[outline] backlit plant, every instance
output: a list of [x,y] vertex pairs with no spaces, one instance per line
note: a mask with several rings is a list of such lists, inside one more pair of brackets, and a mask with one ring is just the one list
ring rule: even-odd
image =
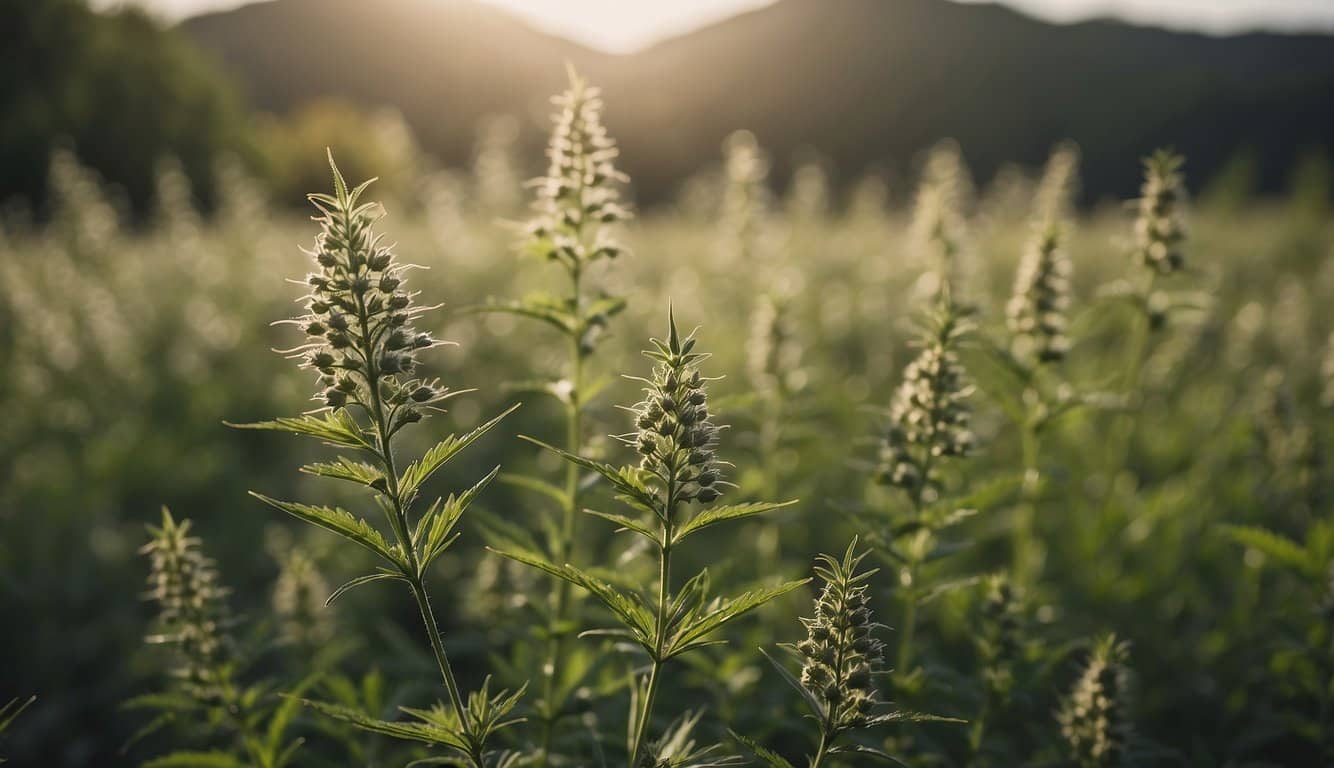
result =
[[311,252],[317,269],[307,276],[306,314],[292,321],[305,334],[307,341],[289,352],[292,357],[317,374],[317,412],[244,426],[313,437],[335,447],[357,451],[370,462],[343,457],[301,468],[305,473],[349,482],[370,492],[390,534],[345,509],[278,500],[256,493],[256,497],[276,508],[337,535],[375,555],[380,562],[375,571],[353,579],[332,592],[330,602],[348,590],[380,580],[403,583],[416,601],[449,700],[428,710],[406,709],[410,721],[384,723],[342,706],[314,703],[320,711],[374,732],[449,748],[459,762],[482,768],[507,760],[488,746],[492,733],[516,721],[509,715],[523,692],[491,694],[488,684],[466,695],[457,681],[424,582],[429,568],[457,538],[455,527],[466,509],[495,477],[498,467],[471,487],[414,510],[424,483],[453,457],[497,424],[504,414],[465,435],[447,437],[414,461],[403,464],[393,449],[394,438],[454,394],[437,380],[417,375],[417,355],[442,343],[413,326],[431,307],[417,306],[405,280],[409,266],[398,263],[391,249],[373,227],[383,214],[379,204],[360,200],[369,181],[349,190],[331,157],[335,194],[311,194],[322,229]]

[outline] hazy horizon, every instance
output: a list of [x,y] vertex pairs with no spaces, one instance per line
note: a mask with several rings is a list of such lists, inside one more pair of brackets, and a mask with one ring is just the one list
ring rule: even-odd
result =
[[[636,3],[625,0],[480,0],[506,10],[548,32],[607,52],[627,53],[771,3],[777,0],[679,0],[669,5],[653,2]],[[1049,21],[1071,22],[1100,17],[1113,17],[1134,23],[1215,34],[1230,34],[1256,30],[1298,32],[1334,32],[1334,3],[1327,0],[1004,0],[999,3]],[[93,0],[94,5],[104,8],[127,4],[139,4],[172,21],[207,12],[243,6],[260,0]],[[991,2],[987,0],[954,0],[968,3]]]

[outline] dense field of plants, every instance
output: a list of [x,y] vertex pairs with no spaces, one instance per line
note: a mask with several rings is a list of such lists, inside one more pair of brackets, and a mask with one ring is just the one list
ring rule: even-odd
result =
[[1323,444],[1334,436],[1334,226],[1321,193],[1262,203],[1185,196],[1187,164],[1167,150],[1146,158],[1141,199],[1077,213],[1078,150],[1058,146],[1045,169],[1005,174],[979,193],[955,145],[937,146],[907,193],[869,179],[838,200],[817,165],[805,166],[774,196],[762,148],[745,132],[728,139],[719,170],[689,185],[676,209],[633,213],[595,91],[576,79],[557,102],[547,174],[527,187],[503,145],[484,146],[473,174],[425,173],[387,198],[339,173],[313,200],[315,222],[285,212],[227,167],[217,213],[199,215],[180,170],[164,164],[152,221],[130,228],[98,181],[66,155],[52,160],[53,218],[39,227],[11,215],[0,232],[0,606],[7,623],[0,640],[3,753],[21,765],[286,766],[865,766],[1318,766],[1334,762],[1334,533]]

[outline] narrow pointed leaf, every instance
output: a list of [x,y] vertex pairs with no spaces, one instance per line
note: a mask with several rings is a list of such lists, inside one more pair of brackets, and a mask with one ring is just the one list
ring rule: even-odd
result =
[[1293,540],[1263,528],[1254,526],[1225,525],[1222,529],[1226,535],[1241,545],[1254,549],[1279,562],[1295,569],[1308,576],[1320,576],[1320,568],[1314,557],[1303,547]]
[[346,411],[340,410],[320,414],[310,414],[298,417],[285,417],[269,421],[241,424],[225,422],[228,426],[243,429],[282,431],[314,437],[334,446],[374,451],[374,446],[354,420]]
[[305,521],[335,533],[350,541],[358,544],[388,561],[393,565],[402,567],[401,559],[391,549],[380,533],[367,522],[340,508],[307,505],[294,502],[280,501],[251,491],[251,495],[272,506]]
[[326,600],[325,605],[329,606],[342,595],[352,589],[374,581],[385,579],[394,579],[403,580],[403,577],[395,573],[381,572],[362,576],[352,579],[335,589]]
[[657,508],[657,498],[636,476],[634,470],[627,468],[623,469],[582,457],[533,438],[521,435],[520,438],[559,455],[567,461],[594,472],[607,479],[617,491],[634,499],[637,503],[649,508]]
[[407,467],[399,480],[400,496],[405,499],[410,498],[427,479],[437,470],[466,447],[489,431],[508,415],[518,408],[520,404],[515,404],[494,418],[463,436],[450,436],[429,450],[418,460]]
[[673,538],[673,544],[679,542],[691,534],[725,521],[750,517],[795,504],[797,499],[780,503],[749,503],[717,506],[704,510],[688,521],[677,530]]
[[759,648],[760,651],[780,675],[781,678],[800,694],[814,715],[818,718],[824,717],[823,703],[801,684],[799,680],[764,648]]
[[304,704],[327,716],[355,726],[364,730],[401,739],[446,746],[465,751],[467,747],[463,734],[456,728],[447,727],[437,722],[403,721],[386,721],[371,717],[357,710],[342,706],[302,699]]
[[594,576],[569,565],[555,565],[530,552],[492,549],[498,554],[531,566],[587,590],[597,598],[633,632],[640,643],[647,648],[651,648],[654,630],[654,618],[649,611],[635,596],[624,593]]
[[731,736],[752,752],[770,768],[793,768],[792,764],[780,755],[765,747],[749,737],[744,736],[729,728],[728,731]]
[[790,582],[774,587],[752,590],[726,602],[695,621],[673,639],[664,655],[669,658],[689,650],[698,642],[727,623],[770,601],[807,583],[809,578]]
[[602,518],[617,525],[621,528],[635,532],[661,544],[661,533],[653,530],[641,523],[626,516],[613,513],[608,513],[586,508],[584,512],[591,515]]
[[343,480],[383,491],[386,487],[385,475],[378,469],[368,464],[361,462],[355,462],[340,456],[335,462],[310,464],[301,468],[302,472],[317,476]]

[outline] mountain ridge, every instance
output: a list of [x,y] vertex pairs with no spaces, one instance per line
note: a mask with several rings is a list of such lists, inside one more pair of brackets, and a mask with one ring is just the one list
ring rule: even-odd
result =
[[[781,0],[626,54],[605,53],[532,27],[506,11],[469,0],[384,0],[373,10],[346,0],[273,0],[185,20],[180,29],[224,62],[259,109],[281,111],[318,97],[399,108],[427,149],[449,164],[467,161],[477,120],[489,113],[512,112],[524,119],[526,147],[539,144],[549,95],[560,87],[567,59],[603,88],[608,100],[607,126],[620,141],[641,200],[651,203],[668,197],[689,173],[715,160],[722,137],[735,128],[751,128],[774,155],[780,178],[793,154],[807,149],[825,158],[838,179],[848,180],[869,168],[904,169],[927,146],[948,135],[959,140],[973,168],[985,180],[1007,162],[1038,164],[1051,144],[1068,137],[1084,146],[1087,197],[1133,194],[1138,158],[1158,144],[1172,144],[1190,156],[1194,178],[1208,176],[1241,148],[1256,152],[1261,190],[1278,190],[1295,158],[1309,147],[1328,148],[1334,127],[1334,35],[1254,32],[1229,37],[1180,32],[1104,19],[1053,25],[997,3],[963,4],[939,0]],[[293,28],[324,44],[321,51],[289,40]]]

